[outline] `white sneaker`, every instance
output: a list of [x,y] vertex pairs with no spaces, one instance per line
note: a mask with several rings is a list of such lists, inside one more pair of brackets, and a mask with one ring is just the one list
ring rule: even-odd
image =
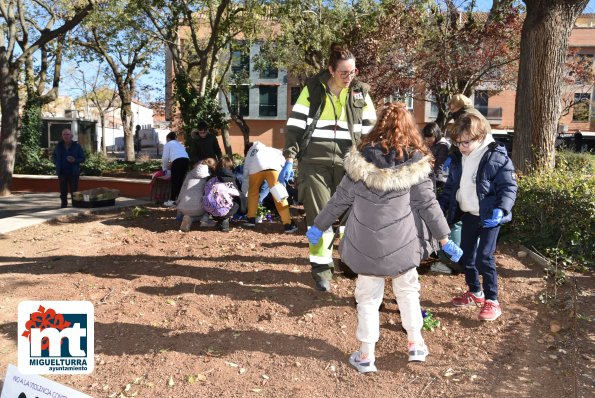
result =
[[165,202],[162,204],[166,207],[172,207],[176,205],[175,201],[169,200]]
[[376,372],[377,369],[374,363],[376,359],[372,356],[369,356],[364,359],[360,359],[361,353],[358,351],[351,354],[349,358],[349,363],[353,366],[361,373]]
[[189,232],[192,224],[192,218],[188,215],[184,215],[182,222],[180,226],[180,230],[184,232]]
[[408,346],[407,348],[410,362],[414,361],[418,361],[422,362],[426,360],[426,358],[429,354],[429,351],[427,347],[424,342],[419,343],[417,342],[408,342]]

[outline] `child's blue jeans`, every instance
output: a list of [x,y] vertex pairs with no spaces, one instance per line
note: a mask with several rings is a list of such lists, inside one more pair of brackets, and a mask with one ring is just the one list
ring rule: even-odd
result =
[[[460,262],[464,272],[466,282],[471,292],[479,292],[483,289],[486,299],[493,300],[498,300],[498,287],[496,266],[494,256],[498,234],[499,234],[500,226],[492,228],[483,228],[480,217],[465,212],[462,216],[461,242],[460,246],[463,252]],[[480,274],[484,282],[480,282]]]

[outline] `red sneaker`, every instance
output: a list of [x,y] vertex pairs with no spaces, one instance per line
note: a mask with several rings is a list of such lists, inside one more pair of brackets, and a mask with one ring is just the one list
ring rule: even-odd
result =
[[493,321],[500,317],[502,313],[501,307],[500,307],[499,303],[490,300],[486,300],[478,316],[479,320],[484,321]]
[[468,291],[461,296],[453,298],[451,302],[454,306],[461,307],[476,305],[476,306],[480,306],[484,305],[485,301],[485,297],[479,297],[475,296],[472,292]]

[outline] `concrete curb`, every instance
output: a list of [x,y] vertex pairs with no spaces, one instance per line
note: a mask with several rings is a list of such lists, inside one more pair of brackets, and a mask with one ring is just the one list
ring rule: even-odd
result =
[[4,235],[19,229],[28,227],[66,216],[71,216],[83,214],[90,214],[102,212],[134,206],[151,204],[151,202],[143,200],[120,197],[116,199],[116,206],[109,206],[98,208],[76,208],[72,207],[64,208],[60,208],[33,213],[19,215],[2,219],[0,227],[0,235]]
[[550,261],[536,253],[530,249],[522,245],[520,245],[520,249],[523,251],[527,252],[528,256],[542,267],[546,268],[550,266]]

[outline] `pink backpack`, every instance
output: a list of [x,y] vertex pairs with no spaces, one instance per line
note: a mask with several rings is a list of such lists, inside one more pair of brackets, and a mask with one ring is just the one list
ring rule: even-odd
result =
[[203,205],[206,211],[212,215],[218,217],[225,216],[229,211],[233,205],[233,196],[239,196],[239,192],[231,182],[224,183],[219,181],[215,176],[206,182],[203,199]]

